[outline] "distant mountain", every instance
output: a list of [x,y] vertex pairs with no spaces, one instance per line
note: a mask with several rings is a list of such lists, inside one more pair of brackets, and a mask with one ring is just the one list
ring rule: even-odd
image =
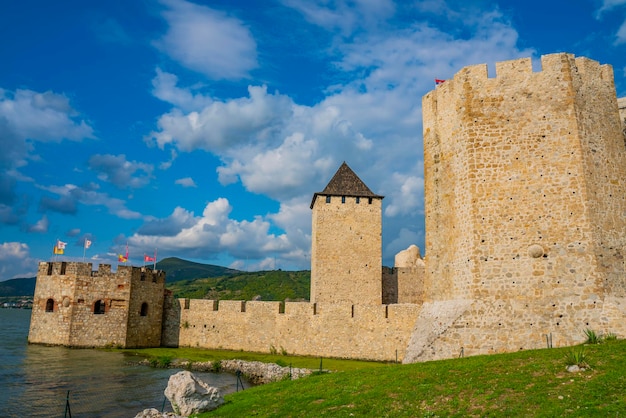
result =
[[173,257],[169,257],[157,262],[156,266],[158,270],[162,270],[166,272],[166,284],[183,280],[188,280],[200,278],[205,278],[220,277],[239,273],[241,271],[224,267],[214,265],[197,263]]
[[296,301],[308,301],[310,297],[310,271],[278,271],[242,272],[237,274],[221,277],[178,281],[174,283],[167,283],[166,287],[174,292],[174,297],[183,298],[225,300],[248,300],[281,301],[287,300]]
[[35,287],[36,277],[30,278],[22,278],[12,279],[5,281],[0,282],[0,297],[33,296]]

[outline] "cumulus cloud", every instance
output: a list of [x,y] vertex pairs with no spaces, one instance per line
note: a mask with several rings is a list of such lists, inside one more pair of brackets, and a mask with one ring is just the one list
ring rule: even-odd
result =
[[36,260],[30,256],[30,250],[27,244],[16,242],[4,242],[0,244],[0,281],[21,277],[32,277],[36,276],[36,272],[37,260]]
[[247,77],[250,71],[258,66],[256,58],[256,44],[249,30],[241,20],[220,11],[181,0],[162,0],[161,2],[166,8],[162,14],[168,25],[167,33],[155,43],[158,48],[185,67],[215,79],[222,79],[235,80]]
[[139,188],[147,185],[153,177],[152,174],[154,167],[150,164],[127,160],[125,154],[117,155],[106,154],[106,155],[97,154],[90,157],[89,162],[89,167],[98,173],[98,179],[109,182],[120,188]]
[[226,254],[231,257],[240,259],[251,258],[261,258],[269,254],[281,255],[290,253],[293,248],[285,234],[277,235],[270,233],[270,223],[260,217],[249,220],[238,221],[230,218],[232,207],[226,198],[220,198],[207,204],[201,215],[197,216],[181,208],[177,208],[169,217],[161,220],[153,220],[147,223],[134,234],[128,238],[129,245],[141,252],[153,248],[158,248],[160,252],[165,252],[169,254],[183,254],[187,257],[211,258],[221,254]]
[[171,104],[184,111],[188,111],[201,110],[213,103],[213,99],[198,93],[194,94],[192,90],[178,87],[178,78],[176,75],[162,71],[160,68],[156,68],[156,76],[152,79],[153,90],[152,92],[154,96],[163,101]]
[[192,187],[192,188],[196,188],[197,186],[193,179],[191,177],[187,177],[185,178],[177,179],[175,182],[175,184],[177,184],[187,188]]
[[159,118],[158,123],[159,131],[153,132],[151,136],[162,149],[167,144],[175,145],[180,151],[189,151],[200,149],[220,154],[223,150],[234,147],[251,140],[260,141],[267,141],[275,139],[275,132],[280,129],[282,121],[291,117],[293,102],[286,96],[278,94],[268,94],[266,86],[252,87],[248,87],[249,97],[234,99],[226,102],[220,101],[215,101],[201,110],[187,113],[177,108]]

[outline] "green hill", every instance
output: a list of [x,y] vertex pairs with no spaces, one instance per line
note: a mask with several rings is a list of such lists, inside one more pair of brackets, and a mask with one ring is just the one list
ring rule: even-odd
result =
[[166,272],[166,282],[168,283],[199,278],[219,277],[232,274],[239,273],[238,270],[228,268],[214,265],[197,263],[174,257],[170,257],[159,261],[156,265],[157,269],[162,270]]
[[310,290],[310,271],[285,271],[278,270],[274,271],[251,272],[247,273],[242,272],[228,276],[179,281],[167,284],[166,287],[174,292],[174,296],[178,298],[184,298],[232,300],[299,301],[309,300]]
[[20,278],[12,279],[0,282],[0,297],[6,297],[33,296],[34,292],[36,279],[34,276],[30,278]]

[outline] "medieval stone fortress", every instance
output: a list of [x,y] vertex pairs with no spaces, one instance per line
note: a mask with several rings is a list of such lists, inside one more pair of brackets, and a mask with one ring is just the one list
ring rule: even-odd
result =
[[28,342],[83,347],[114,345],[123,347],[184,346],[265,352],[275,349],[293,354],[410,362],[583,343],[585,328],[626,338],[626,99],[617,99],[612,68],[586,58],[562,53],[542,56],[540,71],[533,72],[530,58],[497,63],[495,77],[488,77],[486,64],[467,67],[423,97],[426,234],[427,256],[423,259],[415,245],[397,255],[394,268],[382,268],[382,196],[374,194],[344,162],[323,191],[313,194],[312,206],[311,302],[226,301],[175,299],[164,289],[164,273],[144,268],[120,266],[115,274],[107,264],[93,272],[91,263],[40,262]]

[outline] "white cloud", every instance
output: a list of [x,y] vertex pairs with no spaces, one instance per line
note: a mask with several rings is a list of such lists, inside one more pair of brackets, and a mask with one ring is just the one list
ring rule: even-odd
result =
[[189,111],[200,110],[212,104],[213,100],[209,97],[204,96],[201,94],[195,94],[189,89],[185,89],[177,87],[178,79],[176,75],[162,71],[157,67],[156,74],[152,81],[153,89],[153,95],[163,101],[171,104],[179,108],[184,111]]
[[175,109],[159,118],[158,125],[160,131],[150,134],[162,149],[166,144],[175,145],[180,151],[191,151],[197,149],[201,149],[219,154],[225,149],[235,147],[243,143],[251,141],[268,141],[274,139],[275,132],[279,130],[284,120],[291,118],[293,104],[289,98],[277,93],[268,95],[266,86],[256,87],[248,87],[249,97],[234,99],[226,102],[216,101],[199,112],[194,111],[186,114],[179,109]]
[[48,232],[49,225],[49,221],[46,215],[44,214],[40,220],[33,225],[27,228],[29,232],[38,233],[44,233]]
[[604,13],[609,11],[617,7],[624,5],[626,5],[626,0],[603,0],[601,5],[600,7],[596,12],[596,18],[600,18]]
[[[221,254],[226,254],[234,259],[261,258],[267,254],[275,254],[279,256],[283,254],[291,255],[292,245],[285,234],[277,235],[270,233],[270,223],[258,216],[251,221],[246,220],[240,221],[229,218],[232,208],[226,198],[220,198],[207,204],[201,216],[196,216],[180,208],[168,218],[171,222],[179,222],[181,215],[185,220],[185,225],[181,227],[177,226],[178,231],[174,234],[166,236],[158,235],[148,235],[140,230],[128,239],[129,244],[140,251],[151,248],[158,248],[160,252],[171,254],[183,254],[187,257],[211,258]],[[166,223],[162,223],[160,227],[167,228]]]
[[96,154],[90,157],[89,162],[90,168],[98,173],[98,179],[109,182],[120,188],[138,188],[143,187],[148,184],[153,177],[152,174],[154,167],[150,164],[127,160],[124,154],[117,155],[105,154]]
[[36,276],[36,271],[37,261],[30,256],[30,250],[27,244],[16,242],[3,242],[0,246],[0,281],[20,277],[32,277]]
[[93,138],[93,129],[83,120],[77,120],[78,113],[70,106],[69,101],[65,96],[50,92],[39,93],[34,91],[21,89],[11,92],[0,88],[0,147],[2,151],[0,158],[0,167],[15,167],[25,164],[24,159],[32,147],[25,141],[59,142],[64,139],[79,141],[86,138]]
[[308,22],[322,27],[328,30],[338,31],[345,35],[349,35],[358,29],[363,27],[368,28],[375,27],[380,23],[393,16],[395,12],[395,5],[393,1],[389,0],[359,0],[351,1],[341,0],[331,1],[319,0],[315,1],[309,0],[283,0],[283,4],[300,12]]
[[216,10],[181,0],[161,0],[167,8],[162,14],[168,25],[167,33],[155,43],[157,47],[184,66],[214,79],[238,79],[247,77],[250,71],[257,67],[256,54],[256,44],[248,28],[238,19]]
[[615,43],[616,45],[626,43],[626,22],[625,20],[618,30],[616,34],[616,38]]
[[187,177],[185,178],[177,179],[175,182],[175,184],[177,184],[187,188],[190,187],[196,188],[197,186],[193,179],[191,177]]

